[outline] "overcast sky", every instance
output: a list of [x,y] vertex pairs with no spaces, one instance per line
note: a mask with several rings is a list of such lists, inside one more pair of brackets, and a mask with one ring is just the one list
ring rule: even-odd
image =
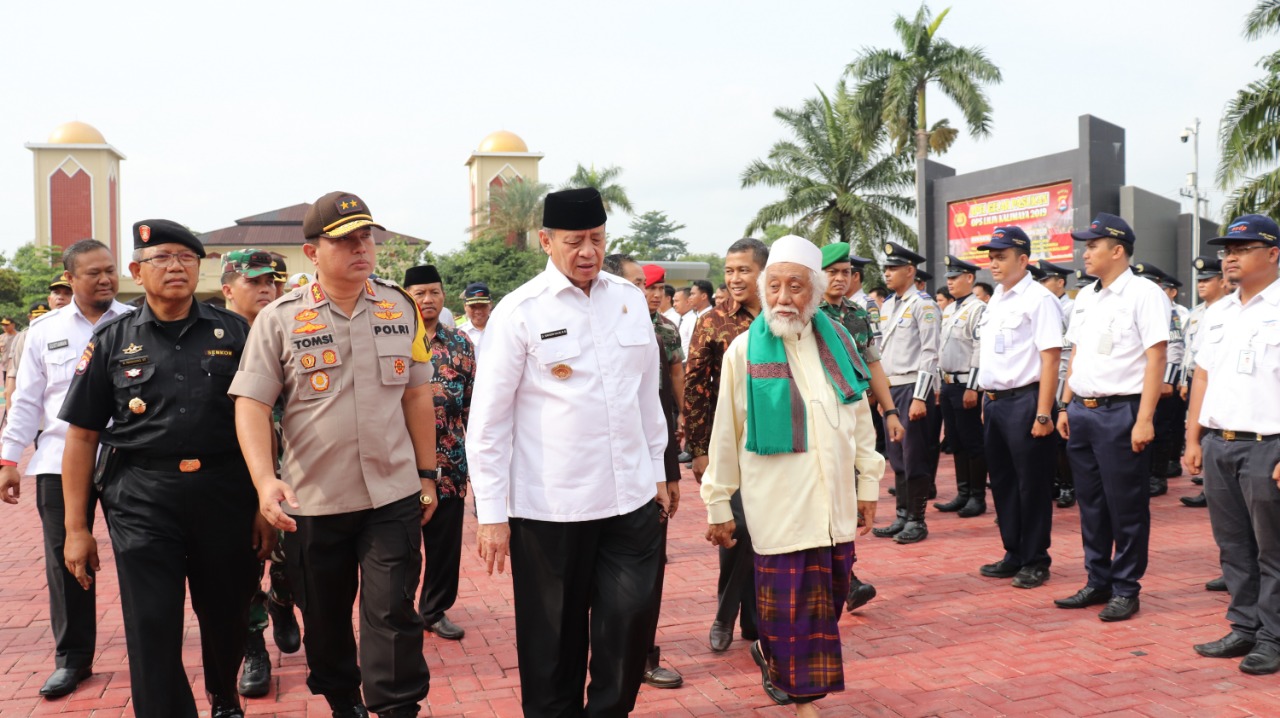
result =
[[[786,135],[771,112],[832,87],[862,47],[897,46],[891,25],[894,13],[914,14],[914,2],[564,2],[244,2],[194,3],[69,1],[13,3],[6,10],[6,37],[0,53],[7,91],[0,123],[0,194],[8,210],[0,245],[6,254],[34,237],[32,156],[23,143],[44,141],[57,124],[75,119],[91,123],[128,158],[121,168],[122,238],[135,220],[164,216],[205,231],[230,225],[238,218],[312,199],[335,188],[358,193],[388,229],[431,240],[436,251],[460,247],[468,221],[466,158],[487,133],[501,128],[515,132],[543,154],[540,179],[559,185],[578,163],[622,166],[622,181],[638,211],[661,210],[688,227],[680,235],[694,251],[723,251],[776,190],[740,190],[741,169]],[[1127,182],[1175,199],[1192,165],[1192,151],[1177,136],[1198,115],[1202,120],[1202,186],[1212,185],[1219,117],[1231,94],[1261,74],[1254,64],[1280,40],[1246,43],[1239,32],[1252,3],[1244,0],[1145,2],[1077,0],[1065,4],[956,0],[940,32],[955,44],[983,46],[1004,74],[1004,84],[991,89],[995,132],[985,141],[963,137],[939,160],[964,172],[1075,147],[1078,115],[1090,113],[1127,129]],[[959,115],[935,92],[930,102],[930,121]],[[627,217],[614,217],[610,234],[626,233]],[[1211,191],[1215,212],[1223,193]]]

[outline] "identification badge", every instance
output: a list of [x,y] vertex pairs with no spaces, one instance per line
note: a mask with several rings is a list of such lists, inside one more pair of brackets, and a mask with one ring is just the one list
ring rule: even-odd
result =
[[1109,355],[1113,352],[1114,341],[1112,335],[1106,334],[1100,338],[1097,349],[1098,353],[1102,355]]
[[1237,372],[1241,374],[1249,375],[1253,374],[1255,362],[1255,350],[1251,349],[1240,350],[1237,365]]
[[996,354],[1003,354],[1005,351],[1005,337],[1003,332],[997,332],[994,338],[994,350]]

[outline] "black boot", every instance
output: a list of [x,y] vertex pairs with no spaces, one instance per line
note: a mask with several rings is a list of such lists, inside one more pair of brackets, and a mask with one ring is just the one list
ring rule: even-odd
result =
[[1060,488],[1056,501],[1057,508],[1070,508],[1075,505],[1076,501],[1074,488],[1065,485]]
[[214,696],[210,695],[209,699],[211,706],[211,710],[210,714],[211,718],[243,718],[244,714],[241,708],[239,698],[233,695],[229,696]]
[[969,461],[970,495],[967,504],[958,511],[958,516],[962,518],[970,518],[984,514],[987,509],[986,499],[987,469],[986,461],[984,456],[970,456]]
[[333,718],[368,718],[369,714],[358,692],[348,695],[324,695],[331,709]]
[[249,634],[247,641],[242,673],[237,688],[240,695],[248,697],[261,697],[266,695],[269,691],[271,679],[271,660],[265,646],[263,631],[254,631]]
[[1150,496],[1155,497],[1163,495],[1167,493],[1168,489],[1167,479],[1162,477],[1151,476],[1149,480],[1149,490]]
[[970,462],[967,454],[958,451],[953,456],[956,473],[957,494],[951,501],[944,503],[935,503],[934,508],[941,512],[955,512],[962,508],[968,501],[970,490],[970,482],[969,478]]
[[289,654],[296,653],[301,647],[301,633],[295,613],[292,587],[282,562],[273,561],[270,564],[269,573],[271,589],[268,594],[267,607],[272,625],[273,637],[278,649],[283,653]]
[[910,492],[910,505],[908,511],[906,523],[901,532],[894,536],[895,543],[906,544],[915,543],[924,540],[929,535],[925,519],[925,513],[928,500],[927,496],[928,482],[924,481],[917,481],[910,484],[908,488]]
[[898,509],[896,513],[896,519],[889,526],[878,528],[872,530],[873,535],[880,537],[892,537],[902,531],[905,526],[907,513],[905,509]]
[[877,592],[874,586],[868,583],[861,582],[855,574],[851,574],[851,584],[846,604],[846,608],[850,613],[866,604],[876,596]]

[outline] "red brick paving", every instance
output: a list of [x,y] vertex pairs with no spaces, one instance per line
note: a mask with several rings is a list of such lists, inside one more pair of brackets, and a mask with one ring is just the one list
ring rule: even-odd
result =
[[[1085,583],[1076,509],[1055,511],[1052,579],[1038,590],[1017,590],[1004,581],[979,577],[976,567],[1001,556],[992,514],[966,520],[930,511],[930,539],[908,547],[868,536],[859,541],[858,575],[876,585],[880,595],[857,614],[841,618],[846,658],[847,691],[822,701],[823,715],[840,716],[1269,716],[1280,715],[1280,679],[1240,674],[1235,661],[1198,658],[1190,645],[1224,635],[1226,595],[1204,592],[1203,583],[1219,574],[1206,510],[1183,508],[1177,499],[1198,490],[1184,478],[1171,480],[1171,494],[1153,500],[1152,554],[1139,615],[1128,623],[1102,624],[1095,609],[1065,611],[1054,608],[1050,599],[1071,594]],[[0,507],[0,540],[6,548],[0,569],[0,716],[130,716],[129,683],[117,586],[104,526],[97,527],[104,566],[99,578],[99,652],[92,677],[68,698],[46,702],[36,694],[53,663],[33,479],[26,479],[21,505]],[[641,689],[636,716],[786,716],[792,709],[773,706],[760,691],[758,673],[740,639],[726,654],[711,653],[705,641],[715,602],[716,554],[702,539],[705,515],[691,479],[670,534],[670,558],[659,640],[666,662],[684,674],[685,686],[676,690]],[[468,632],[461,643],[426,636],[425,649],[433,685],[424,716],[520,716],[510,576],[487,577],[474,554],[474,521],[468,513],[459,603],[449,615]],[[271,647],[275,665],[272,693],[247,702],[247,715],[287,718],[328,718],[327,705],[306,690],[304,655],[282,656]],[[199,696],[202,692],[197,627],[190,619],[184,658]],[[948,456],[938,482],[944,499],[954,490]],[[881,494],[881,525],[893,509],[892,497]]]

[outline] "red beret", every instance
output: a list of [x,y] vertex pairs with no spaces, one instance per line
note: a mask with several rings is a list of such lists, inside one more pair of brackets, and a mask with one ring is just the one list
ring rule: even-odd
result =
[[645,278],[645,288],[650,287],[656,283],[663,282],[665,278],[665,271],[661,266],[651,264],[642,266]]

